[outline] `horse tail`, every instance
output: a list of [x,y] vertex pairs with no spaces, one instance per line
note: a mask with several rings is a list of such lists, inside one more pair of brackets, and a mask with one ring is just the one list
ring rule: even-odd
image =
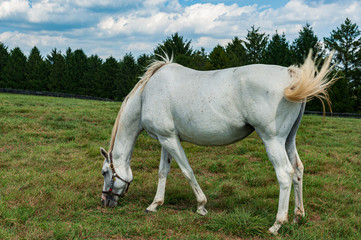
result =
[[333,78],[329,79],[328,77],[334,66],[330,66],[330,65],[333,54],[333,52],[326,58],[319,72],[314,58],[312,60],[312,51],[310,51],[304,63],[299,67],[294,66],[290,66],[288,69],[292,81],[290,85],[284,89],[284,95],[287,100],[293,102],[307,102],[311,100],[316,97],[320,100],[323,106],[323,111],[325,114],[325,105],[323,100],[325,100],[329,107],[331,111],[331,103],[328,91],[330,87],[337,79]]

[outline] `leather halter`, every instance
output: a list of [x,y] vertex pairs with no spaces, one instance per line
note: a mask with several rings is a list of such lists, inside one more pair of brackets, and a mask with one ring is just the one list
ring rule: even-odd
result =
[[[102,193],[107,194],[111,194],[120,197],[124,197],[127,192],[129,188],[129,186],[133,180],[133,179],[130,181],[128,181],[122,178],[116,173],[115,168],[113,163],[112,152],[109,153],[110,167],[112,171],[112,177],[110,187],[108,191],[102,191]],[[121,194],[117,194],[113,192],[112,192],[115,180],[117,178],[125,183],[126,183],[126,185]]]

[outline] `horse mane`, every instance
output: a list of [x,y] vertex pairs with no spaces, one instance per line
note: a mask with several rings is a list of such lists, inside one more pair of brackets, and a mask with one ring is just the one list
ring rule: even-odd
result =
[[116,134],[119,128],[119,122],[122,115],[129,99],[134,96],[134,95],[140,86],[141,87],[140,89],[141,93],[144,89],[149,80],[159,69],[168,64],[173,63],[173,55],[170,59],[166,53],[165,56],[157,55],[163,60],[155,60],[150,64],[146,67],[146,71],[137,83],[132,90],[125,98],[118,113],[115,123],[112,130],[111,140],[110,142],[109,153],[112,152],[114,146]]

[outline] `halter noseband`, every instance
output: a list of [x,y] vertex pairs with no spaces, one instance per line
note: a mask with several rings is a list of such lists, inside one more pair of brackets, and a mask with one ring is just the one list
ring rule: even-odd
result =
[[[115,168],[113,163],[112,152],[110,152],[109,155],[110,163],[110,167],[112,171],[112,177],[109,190],[107,191],[102,191],[102,193],[107,194],[112,194],[119,197],[124,197],[127,192],[129,188],[129,186],[133,180],[133,179],[130,181],[126,181],[126,180],[122,178],[116,173]],[[125,183],[126,183],[126,185],[124,189],[121,194],[117,194],[113,192],[112,192],[115,180],[117,178]]]

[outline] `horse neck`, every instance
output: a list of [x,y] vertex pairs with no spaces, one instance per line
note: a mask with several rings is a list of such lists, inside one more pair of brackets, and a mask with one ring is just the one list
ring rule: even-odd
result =
[[128,99],[124,104],[126,104],[122,110],[118,117],[117,129],[115,134],[115,138],[113,144],[110,149],[112,153],[115,165],[124,164],[128,165],[130,163],[131,157],[135,144],[137,138],[142,130],[140,122],[140,95],[137,91],[136,94]]

